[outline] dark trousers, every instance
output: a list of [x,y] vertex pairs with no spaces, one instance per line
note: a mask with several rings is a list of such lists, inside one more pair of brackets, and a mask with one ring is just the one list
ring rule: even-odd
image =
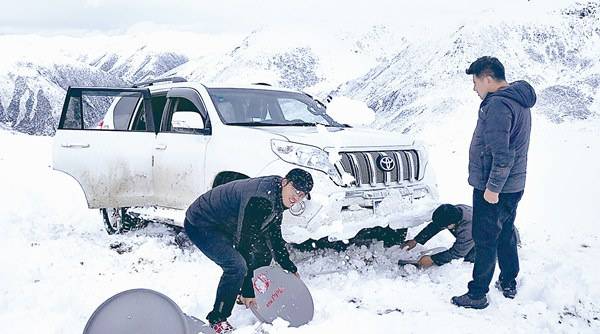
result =
[[514,225],[518,203],[523,195],[523,191],[515,193],[501,193],[497,204],[489,204],[483,197],[484,191],[473,189],[473,219],[472,232],[475,245],[475,261],[473,271],[473,279],[468,285],[470,295],[474,298],[482,298],[488,291],[494,272],[497,258],[500,269],[500,280],[503,287],[516,286],[516,278],[519,271],[519,264],[517,248],[517,238]]
[[200,250],[204,255],[222,268],[223,272],[218,285],[216,296],[212,311],[207,316],[207,320],[212,324],[225,320],[230,316],[235,303],[236,298],[240,291],[243,285],[247,288],[252,289],[252,274],[254,269],[264,265],[265,261],[271,262],[271,254],[251,253],[245,257],[233,247],[233,241],[222,232],[210,226],[197,225],[193,225],[186,219],[184,223],[184,228],[186,233],[189,238]]

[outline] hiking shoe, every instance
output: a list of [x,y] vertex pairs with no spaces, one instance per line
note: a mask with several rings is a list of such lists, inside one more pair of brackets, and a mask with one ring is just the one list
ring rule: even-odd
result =
[[478,309],[482,309],[486,308],[489,304],[486,296],[485,295],[481,298],[477,299],[471,297],[467,292],[466,294],[459,296],[452,297],[451,302],[455,305],[460,307]]
[[226,320],[213,324],[209,325],[214,331],[217,334],[231,333],[235,330],[233,326]]
[[505,298],[514,299],[517,293],[516,284],[515,286],[511,286],[503,287],[499,279],[495,284],[495,287],[503,293],[503,295]]

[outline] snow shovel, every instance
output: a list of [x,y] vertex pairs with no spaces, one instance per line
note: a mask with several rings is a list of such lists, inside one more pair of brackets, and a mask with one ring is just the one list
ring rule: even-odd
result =
[[398,264],[403,265],[409,264],[413,264],[416,265],[421,257],[425,256],[426,255],[436,254],[438,253],[446,250],[446,248],[442,247],[435,247],[437,248],[427,249],[422,251],[412,252],[408,251],[406,252],[407,256],[400,259],[399,258]]
[[290,327],[298,327],[311,321],[314,314],[314,306],[312,297],[308,289],[301,279],[290,273],[286,272],[279,267],[263,266],[254,271],[253,283],[257,305],[250,308],[254,314],[261,322],[270,323],[276,319],[281,318],[289,323]]
[[133,289],[118,293],[107,300],[96,309],[86,324],[83,334],[158,334],[195,334],[199,333],[216,334],[206,323],[196,318],[186,315],[175,302],[163,294],[149,289]]

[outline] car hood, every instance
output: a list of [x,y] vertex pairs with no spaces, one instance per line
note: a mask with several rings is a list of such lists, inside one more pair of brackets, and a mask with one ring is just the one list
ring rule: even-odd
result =
[[349,149],[358,148],[370,148],[391,149],[397,147],[404,147],[414,145],[414,140],[410,137],[397,133],[379,130],[360,128],[344,128],[322,127],[253,127],[253,129],[281,136],[293,142],[311,145],[324,149],[329,148]]

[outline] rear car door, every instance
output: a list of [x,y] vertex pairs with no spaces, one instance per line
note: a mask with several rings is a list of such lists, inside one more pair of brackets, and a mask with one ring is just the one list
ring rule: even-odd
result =
[[[152,164],[155,135],[154,121],[149,89],[145,88],[99,88],[69,87],[57,131],[53,143],[53,168],[68,174],[78,181],[86,197],[89,208],[109,208],[154,205],[154,198],[152,175]],[[137,103],[127,103],[134,109],[118,116],[128,118],[130,123],[136,120],[135,127],[111,127],[101,126],[107,112],[112,112],[120,99],[137,100]]]
[[210,120],[204,104],[197,91],[191,88],[172,88],[167,95],[167,105],[163,114],[159,133],[157,134],[154,157],[154,179],[156,200],[159,206],[181,209],[185,209],[201,194],[207,190],[205,178],[205,162],[206,148],[211,136],[211,129]]

